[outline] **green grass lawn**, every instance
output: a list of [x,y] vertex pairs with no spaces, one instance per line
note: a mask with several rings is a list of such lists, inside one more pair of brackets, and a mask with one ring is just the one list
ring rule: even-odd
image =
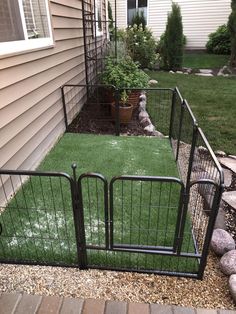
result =
[[164,72],[149,72],[148,73],[152,79],[155,79],[159,81],[158,87],[178,87],[183,97],[186,98],[196,117],[201,128],[202,128],[214,150],[220,149],[232,154],[236,154],[236,143],[235,139],[236,133],[235,123],[236,111],[236,78],[212,77],[200,77],[192,75],[172,74]]
[[[66,178],[44,178],[34,177],[27,181],[12,199],[0,217],[0,221],[3,227],[3,232],[0,238],[0,257],[5,260],[17,260],[65,263],[76,264],[76,245],[71,204],[71,196],[69,183]],[[38,168],[43,171],[64,171],[71,174],[71,163],[76,162],[78,166],[77,171],[78,175],[88,172],[97,172],[102,174],[110,181],[113,176],[127,175],[160,176],[179,176],[168,139],[163,139],[144,137],[123,137],[69,134],[66,133]],[[114,244],[146,246],[144,245],[172,247],[173,243],[178,210],[178,205],[180,186],[175,183],[115,181],[113,191],[113,205]],[[138,253],[123,253],[107,251],[88,250],[88,265],[99,265],[153,269],[166,269],[180,271],[196,271],[197,264],[194,259],[155,256]],[[104,198],[102,181],[95,178],[83,178],[82,185],[86,238],[87,245],[94,245],[101,248],[105,248],[105,227]],[[189,223],[186,223],[183,247],[184,252],[194,252]]]
[[206,69],[216,68],[220,68],[228,64],[229,59],[229,55],[219,55],[204,53],[185,53],[183,57],[183,67],[189,67],[195,69],[201,69],[208,68]]

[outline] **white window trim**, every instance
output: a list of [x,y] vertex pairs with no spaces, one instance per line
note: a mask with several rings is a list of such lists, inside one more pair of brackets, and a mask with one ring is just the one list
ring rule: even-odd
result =
[[[98,25],[98,11],[97,0],[95,2],[95,21],[96,19],[95,27],[95,31],[96,37],[99,37],[103,35],[103,30],[99,30]],[[101,0],[101,13],[100,11],[101,17],[101,21],[102,19],[102,6],[103,2],[102,1],[104,0]],[[101,26],[102,28],[102,25]]]
[[[147,0],[147,17],[146,24],[147,22],[146,26],[150,25],[149,24],[149,0]],[[128,1],[126,0],[126,18],[127,28],[128,26]],[[139,0],[136,0],[136,8],[137,10],[138,1]]]
[[52,31],[50,14],[49,9],[48,0],[45,0],[46,9],[47,13],[47,17],[49,29],[49,33],[50,37],[29,39],[28,38],[25,20],[23,8],[23,4],[22,0],[19,0],[19,5],[23,30],[25,38],[24,40],[13,41],[5,42],[1,42],[0,45],[0,56],[18,53],[25,52],[29,50],[31,50],[50,47],[54,44]]

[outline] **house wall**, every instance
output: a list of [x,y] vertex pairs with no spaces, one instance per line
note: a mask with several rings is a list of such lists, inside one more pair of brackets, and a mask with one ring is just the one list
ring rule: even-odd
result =
[[[221,24],[227,23],[228,17],[231,11],[230,5],[231,1],[229,0],[177,0],[173,1],[180,5],[183,19],[184,33],[187,38],[187,44],[186,48],[193,49],[203,49],[208,39],[209,34],[217,29]],[[165,29],[168,11],[171,11],[171,0],[148,0],[149,4],[148,11],[148,25],[158,40]],[[127,26],[127,0],[117,0],[117,23],[119,28],[123,28]],[[115,0],[111,0],[114,13],[114,4]]]

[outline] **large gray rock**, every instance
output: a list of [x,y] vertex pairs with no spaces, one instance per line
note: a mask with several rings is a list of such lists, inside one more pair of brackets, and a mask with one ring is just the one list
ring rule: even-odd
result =
[[236,160],[234,158],[226,157],[224,157],[220,158],[222,157],[218,158],[218,159],[221,164],[235,173],[236,173]]
[[222,200],[228,204],[229,205],[236,210],[236,191],[227,191],[229,192],[224,192],[222,196]]
[[236,250],[231,250],[223,255],[220,260],[220,267],[223,273],[227,275],[229,275],[236,274]]
[[148,118],[143,118],[140,122],[140,124],[144,127],[148,126],[148,125],[152,124],[151,120]]
[[211,248],[216,254],[221,256],[225,254],[227,252],[235,249],[235,244],[234,240],[230,234],[226,231],[222,229],[215,229],[213,232],[212,238],[211,241]]
[[229,281],[229,289],[231,294],[234,301],[236,302],[236,274],[234,274],[230,276]]
[[199,69],[199,72],[203,74],[212,74],[213,73],[212,69]]
[[145,118],[149,118],[149,116],[147,112],[145,111],[141,111],[139,114],[139,119],[140,121],[144,119]]
[[152,134],[155,130],[155,129],[154,125],[151,124],[147,126],[143,129],[149,134],[151,133]]
[[222,168],[224,173],[224,183],[225,187],[230,187],[230,186],[232,182],[232,174],[231,170],[224,168]]
[[222,205],[221,204],[216,218],[216,219],[214,227],[214,229],[221,229],[226,230],[226,225],[225,212]]

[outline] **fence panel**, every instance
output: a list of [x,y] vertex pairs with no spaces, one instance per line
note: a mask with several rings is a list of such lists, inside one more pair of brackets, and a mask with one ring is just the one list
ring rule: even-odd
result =
[[1,262],[25,263],[32,264],[57,265],[78,265],[76,242],[76,238],[74,224],[72,196],[72,180],[68,175],[61,173],[44,173],[29,171],[15,171],[1,170],[0,175],[0,184],[1,206],[0,222],[2,229],[0,240],[0,258]]

